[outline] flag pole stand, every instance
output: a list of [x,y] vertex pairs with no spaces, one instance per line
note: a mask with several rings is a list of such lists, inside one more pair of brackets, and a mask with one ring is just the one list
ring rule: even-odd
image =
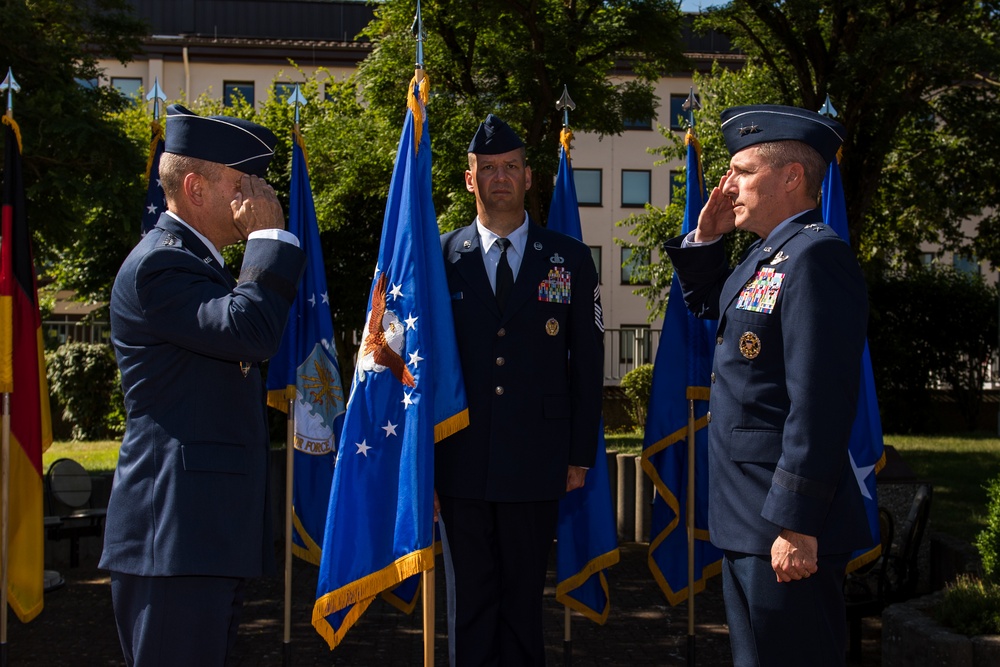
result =
[[568,606],[564,606],[564,663],[566,667],[572,667],[572,649],[571,626],[571,611]]
[[688,399],[688,413],[687,436],[688,445],[687,468],[688,477],[686,509],[688,572],[688,659],[687,664],[692,667],[696,664],[695,655],[695,625],[694,556],[695,536],[694,532],[695,512],[695,459],[696,455],[695,436],[695,422],[694,399]]
[[433,567],[422,572],[423,598],[423,625],[424,647],[424,667],[434,667],[435,614],[435,568]]
[[0,549],[0,558],[2,562],[0,566],[0,611],[0,666],[7,667],[8,663],[8,644],[7,640],[8,612],[8,564],[9,556],[8,552],[9,524],[9,474],[10,452],[10,393],[4,391],[2,405],[2,460],[0,464],[2,468],[2,488],[0,492],[2,507],[0,518],[2,522],[2,535]]
[[283,646],[283,666],[290,667],[291,663],[291,596],[292,574],[292,497],[294,474],[294,400],[289,398],[287,406],[286,439],[285,501],[284,570],[284,623]]

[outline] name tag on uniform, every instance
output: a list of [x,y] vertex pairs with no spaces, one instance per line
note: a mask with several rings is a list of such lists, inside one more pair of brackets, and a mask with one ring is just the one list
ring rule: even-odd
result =
[[774,308],[784,280],[785,274],[776,272],[773,267],[768,266],[760,269],[754,278],[748,281],[740,295],[736,307],[740,310],[770,314]]

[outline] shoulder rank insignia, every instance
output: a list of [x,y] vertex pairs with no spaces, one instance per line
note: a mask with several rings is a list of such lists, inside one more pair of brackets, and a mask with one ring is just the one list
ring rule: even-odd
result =
[[160,244],[163,246],[171,246],[179,245],[180,241],[177,237],[172,234],[168,232],[164,234]]
[[826,225],[823,223],[810,223],[803,228],[807,230],[817,231],[821,229]]

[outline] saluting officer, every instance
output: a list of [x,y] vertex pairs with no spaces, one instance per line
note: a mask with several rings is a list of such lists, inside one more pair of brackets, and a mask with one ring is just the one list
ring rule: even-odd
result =
[[478,128],[468,148],[467,189],[475,195],[478,217],[471,225],[442,236],[445,265],[469,407],[470,425],[437,445],[435,490],[439,497],[448,584],[450,658],[453,665],[545,665],[541,606],[548,556],[556,530],[559,498],[584,484],[586,470],[594,464],[601,407],[603,352],[603,330],[596,270],[588,247],[575,239],[543,228],[531,221],[524,209],[525,192],[532,185],[523,142],[505,122],[491,114]]
[[[687,305],[696,315],[719,320],[711,388],[709,438],[709,525],[711,541],[724,550],[723,586],[735,665],[844,665],[847,634],[842,582],[851,551],[871,544],[860,488],[848,457],[848,442],[856,410],[868,310],[866,287],[853,251],[823,221],[818,200],[825,171],[844,139],[844,126],[814,112],[785,106],[758,105],[730,108],[722,113],[722,131],[731,157],[730,168],[703,208],[695,231],[667,242],[667,251],[678,274]],[[749,230],[760,237],[733,270],[728,267],[721,237],[735,229]]]
[[[113,606],[127,666],[225,665],[236,639],[246,578],[272,573],[275,566],[269,494],[269,436],[259,363],[276,352],[306,259],[294,235],[284,230],[284,215],[273,190],[263,179],[277,140],[268,129],[238,118],[198,116],[178,104],[168,107],[165,150],[159,168],[168,209],[124,261],[113,286],[110,306],[112,339],[122,377],[127,421],[108,509],[101,567],[110,570]],[[238,285],[224,265],[221,248],[241,240],[247,241]]]

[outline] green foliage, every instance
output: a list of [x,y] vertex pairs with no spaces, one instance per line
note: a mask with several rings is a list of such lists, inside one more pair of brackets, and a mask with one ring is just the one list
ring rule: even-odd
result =
[[132,16],[127,0],[37,0],[0,3],[0,23],[3,27],[0,56],[4,70],[10,65],[22,89],[14,95],[13,112],[21,130],[28,220],[35,237],[35,255],[47,274],[86,297],[103,301],[108,295],[111,279],[138,235],[139,217],[145,186],[141,179],[146,155],[127,139],[120,123],[108,115],[130,104],[113,88],[78,83],[98,80],[97,55],[102,54],[124,62],[139,52],[139,37],[146,32],[144,25]]
[[963,574],[955,582],[946,588],[943,600],[934,611],[934,616],[937,621],[967,636],[990,634],[1000,634],[1000,584],[984,581]]
[[991,479],[985,487],[988,498],[986,516],[986,526],[979,534],[976,539],[976,546],[980,554],[985,575],[991,581],[997,582],[1000,578],[1000,476]]
[[54,352],[46,353],[47,376],[50,389],[63,408],[63,417],[72,427],[72,437],[77,440],[92,440],[110,436],[120,424],[111,422],[121,414],[121,406],[114,402],[122,400],[120,389],[116,393],[119,377],[115,356],[110,346],[105,344],[66,343]]
[[[536,221],[544,222],[558,163],[558,139],[562,126],[562,113],[554,106],[566,85],[577,107],[569,119],[575,131],[590,131],[602,135],[622,133],[625,119],[651,117],[658,104],[653,87],[663,73],[683,68],[680,38],[680,16],[676,3],[666,0],[587,0],[570,3],[559,0],[544,0],[528,4],[511,0],[465,3],[431,0],[420,3],[426,36],[424,54],[432,95],[430,115],[435,157],[435,204],[444,230],[467,224],[475,214],[472,196],[465,191],[466,147],[478,123],[490,112],[498,114],[520,133],[526,144],[534,182],[527,196],[527,208]],[[388,0],[378,4],[375,21],[364,32],[373,37],[375,49],[361,66],[364,96],[375,114],[398,120],[402,107],[400,94],[412,74],[415,50],[411,29],[415,7],[414,0]],[[637,77],[626,81],[608,78],[621,61],[627,61]]]
[[924,269],[890,273],[869,281],[871,310],[868,335],[884,430],[891,432],[920,432],[926,429],[932,390],[936,381],[944,382],[956,401],[970,431],[977,429],[984,391],[983,384],[988,375],[990,357],[997,348],[998,330],[996,312],[1000,291],[977,274],[960,273],[950,267],[933,265]]
[[629,371],[622,377],[620,385],[629,401],[628,412],[637,428],[644,428],[646,422],[647,410],[652,387],[653,364],[643,364]]

